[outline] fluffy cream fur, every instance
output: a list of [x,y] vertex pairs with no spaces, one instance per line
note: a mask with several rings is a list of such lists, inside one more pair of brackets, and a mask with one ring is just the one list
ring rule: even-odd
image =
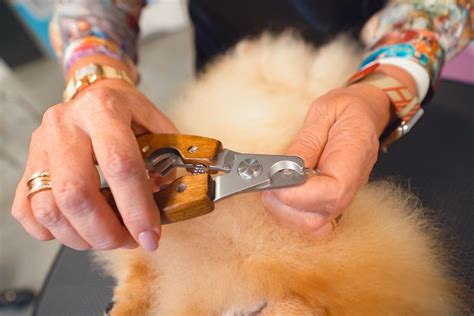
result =
[[[421,215],[419,206],[411,196],[386,183],[372,183],[361,190],[336,227],[329,235],[318,240],[311,240],[296,232],[280,227],[262,207],[258,194],[239,195],[218,203],[215,211],[208,215],[163,227],[159,252],[147,254],[140,250],[129,251],[121,250],[100,254],[101,258],[118,283],[115,293],[116,304],[111,315],[272,315],[452,315],[459,311],[455,288],[439,250],[435,235]],[[331,89],[342,85],[349,74],[355,70],[359,57],[356,46],[343,39],[337,40],[319,50],[315,50],[290,34],[277,37],[265,36],[257,40],[241,42],[235,49],[215,62],[191,86],[175,107],[171,117],[183,133],[219,138],[226,147],[245,152],[281,153],[300,128],[306,111],[312,100]]]

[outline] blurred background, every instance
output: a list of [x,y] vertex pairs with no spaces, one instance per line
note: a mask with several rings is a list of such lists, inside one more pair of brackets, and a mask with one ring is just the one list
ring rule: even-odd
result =
[[[0,64],[0,248],[0,291],[12,288],[21,288],[39,291],[59,249],[59,245],[56,241],[40,242],[31,239],[10,216],[10,208],[17,182],[21,175],[28,150],[29,137],[40,121],[43,113],[48,107],[61,101],[63,86],[63,79],[61,71],[53,55],[48,39],[48,23],[52,13],[54,0],[0,0],[0,29],[2,33]],[[192,30],[188,20],[185,0],[162,0],[153,2],[145,9],[141,21],[140,61],[139,68],[142,77],[140,88],[154,103],[166,110],[166,106],[178,95],[183,86],[193,75],[193,59]],[[474,49],[472,45],[444,68],[443,78],[474,83]],[[0,310],[0,315],[31,315],[32,306],[20,309]]]

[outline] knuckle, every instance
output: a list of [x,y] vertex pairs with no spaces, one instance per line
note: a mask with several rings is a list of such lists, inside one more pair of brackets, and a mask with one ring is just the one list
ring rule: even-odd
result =
[[340,213],[350,205],[350,200],[346,198],[342,197],[340,198],[339,198],[335,201],[334,208],[332,213],[335,214]]
[[46,111],[43,116],[43,120],[42,124],[44,124],[48,126],[57,126],[61,124],[63,115],[63,110],[61,107],[57,106],[53,106],[46,110]]
[[338,198],[337,198],[328,202],[325,208],[327,212],[331,213],[332,214],[337,213],[339,208],[340,203]]
[[340,189],[336,197],[331,204],[331,213],[336,214],[340,213],[350,205],[352,200],[352,194],[345,189]]
[[31,139],[31,143],[35,143],[41,141],[42,137],[42,130],[41,128],[37,128],[32,132]]
[[117,93],[114,89],[107,87],[99,87],[95,88],[87,89],[84,93],[84,98],[85,102],[80,102],[80,107],[88,109],[88,112],[98,113],[97,112],[113,113],[117,112],[115,107],[117,98]]
[[147,227],[154,226],[155,224],[159,225],[160,221],[159,220],[159,216],[160,216],[158,212],[151,212],[147,209],[140,208],[140,209],[131,210],[131,209],[127,210],[123,210],[121,214],[124,225],[128,230],[129,232],[138,231],[144,231],[143,227]]
[[325,102],[324,102],[320,100],[317,100],[312,103],[307,112],[307,117],[318,117],[326,109]]
[[335,95],[335,102],[342,105],[347,105],[351,104],[354,100],[354,96],[346,94],[347,93],[340,93],[339,95],[338,93],[336,97]]
[[344,108],[355,101],[353,96],[340,89],[337,89],[330,92],[324,96],[324,102],[327,109],[331,108],[340,107]]
[[370,128],[365,128],[357,132],[353,133],[353,142],[350,146],[354,146],[353,149],[360,153],[365,158],[372,158],[378,154],[379,140],[377,135],[374,129]]
[[114,89],[107,87],[93,87],[95,88],[84,90],[84,94],[88,99],[90,98],[98,102],[104,103],[110,100],[111,99],[115,98],[116,91]]
[[89,209],[87,203],[90,195],[88,190],[85,185],[79,182],[73,180],[69,180],[61,183],[57,183],[53,188],[55,191],[55,196],[60,207],[66,211],[78,216],[86,215]]
[[348,197],[347,199],[348,195],[346,188],[344,188],[344,185],[340,184],[337,189],[332,190],[332,191],[327,197],[327,199],[322,206],[322,210],[327,213],[330,214],[337,214],[341,212],[342,210],[348,206]]
[[11,210],[11,214],[14,219],[20,223],[22,223],[26,220],[28,216],[27,215],[27,211],[26,213],[23,209],[19,209],[15,208]]
[[293,191],[285,190],[287,191],[284,191],[278,192],[277,196],[282,203],[288,206],[290,206],[293,204],[294,196],[291,192]]
[[67,244],[65,243],[67,246],[73,249],[78,251],[82,251],[91,249],[91,247],[89,245],[85,244],[78,244],[78,245],[70,243]]
[[322,150],[324,145],[322,141],[313,133],[312,133],[308,130],[303,129],[301,132],[298,136],[296,141],[299,145],[305,152],[309,152],[311,155],[318,156]]
[[110,178],[115,179],[127,179],[139,173],[139,167],[130,154],[121,153],[116,151],[110,154],[106,161],[104,165],[104,171]]
[[31,236],[40,241],[48,241],[53,239],[55,238],[46,232],[35,232],[34,234],[30,234]]
[[118,248],[122,246],[122,244],[119,239],[112,236],[108,237],[105,237],[93,244],[92,247],[97,250],[112,250]]
[[33,213],[36,220],[45,227],[47,228],[51,227],[55,227],[61,223],[63,218],[59,211],[53,208],[37,207],[39,208],[34,208]]
[[28,215],[28,213],[23,210],[19,209],[13,209],[11,212],[13,218],[19,222],[27,232],[29,234],[34,238],[40,241],[46,241],[54,239],[47,231],[37,230],[33,230],[28,227],[31,227],[31,222],[32,218]]
[[304,221],[305,226],[311,230],[317,229],[321,227],[322,223],[324,223],[325,217],[322,216],[318,214],[314,214],[314,216],[309,216],[306,218],[305,219],[305,223]]
[[328,99],[328,97],[324,97],[321,99],[319,99],[313,102],[311,106],[309,108],[306,115],[305,122],[312,121],[316,121],[320,122],[322,120],[332,120],[332,113],[334,109],[334,108],[327,99]]
[[78,111],[84,115],[87,115],[87,119],[90,120],[96,124],[103,124],[104,117],[107,118],[122,122],[131,120],[131,113],[125,109],[128,107],[129,102],[124,99],[128,96],[109,87],[99,87],[97,88],[92,88],[84,91],[84,98],[79,99],[75,106]]

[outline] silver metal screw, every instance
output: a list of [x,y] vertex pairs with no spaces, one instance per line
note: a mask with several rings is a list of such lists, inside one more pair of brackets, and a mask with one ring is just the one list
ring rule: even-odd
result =
[[189,154],[190,153],[194,153],[198,151],[199,149],[199,147],[192,145],[194,146],[190,146],[188,149]]
[[257,159],[253,158],[248,158],[241,162],[238,167],[237,170],[240,177],[246,180],[250,180],[260,175],[263,169],[262,166]]
[[179,193],[181,193],[185,191],[187,187],[186,184],[182,183],[180,184],[179,184],[176,191]]
[[296,171],[291,169],[284,169],[280,171],[283,175],[288,176],[293,175],[291,174],[296,173]]

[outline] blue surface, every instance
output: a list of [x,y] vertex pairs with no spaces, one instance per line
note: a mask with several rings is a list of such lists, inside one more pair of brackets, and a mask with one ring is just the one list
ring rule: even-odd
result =
[[12,6],[18,15],[21,19],[27,26],[49,54],[54,55],[54,53],[49,41],[48,27],[51,16],[43,18],[38,18],[24,3],[15,2]]

